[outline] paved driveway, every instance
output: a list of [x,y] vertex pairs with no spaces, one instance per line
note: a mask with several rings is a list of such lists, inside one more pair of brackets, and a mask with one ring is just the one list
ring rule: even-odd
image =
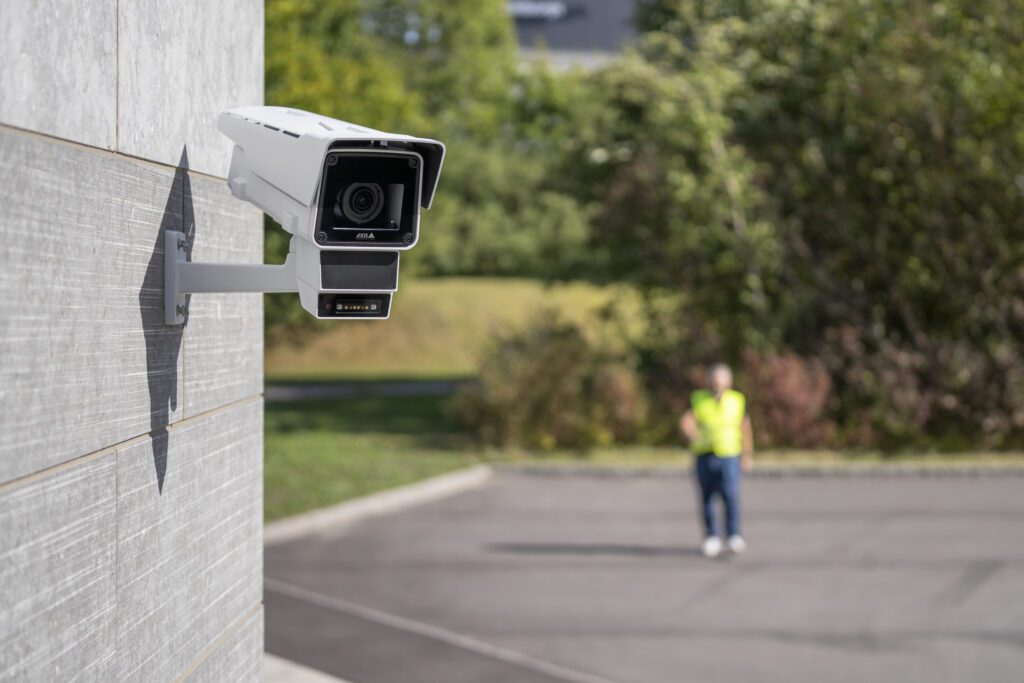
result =
[[503,472],[482,488],[404,512],[367,521],[331,537],[306,538],[266,548],[266,635],[268,651],[359,683],[565,682],[794,681],[1010,681],[1024,678],[1024,477],[751,479],[745,483],[747,555],[710,561],[697,554],[696,504],[690,480],[679,476],[548,476]]

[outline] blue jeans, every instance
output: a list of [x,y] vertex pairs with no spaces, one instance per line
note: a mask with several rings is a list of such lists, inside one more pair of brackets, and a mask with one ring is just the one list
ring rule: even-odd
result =
[[696,457],[696,472],[701,494],[703,518],[707,536],[717,536],[713,499],[716,493],[721,497],[725,508],[726,534],[730,536],[740,534],[740,497],[741,457],[719,457],[713,454],[705,453]]

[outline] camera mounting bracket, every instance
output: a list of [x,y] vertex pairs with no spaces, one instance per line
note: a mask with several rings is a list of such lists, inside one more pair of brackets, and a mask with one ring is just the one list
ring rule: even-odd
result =
[[193,293],[230,292],[284,293],[297,292],[295,258],[293,253],[289,253],[283,265],[253,264],[194,263],[187,260],[187,238],[183,232],[167,230],[164,235],[164,284],[165,324],[178,325],[185,323],[186,296]]

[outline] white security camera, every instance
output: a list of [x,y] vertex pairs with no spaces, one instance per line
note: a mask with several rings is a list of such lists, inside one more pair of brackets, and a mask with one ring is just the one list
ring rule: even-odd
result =
[[436,188],[445,148],[439,141],[386,133],[298,110],[279,107],[246,107],[223,112],[218,119],[218,129],[235,142],[228,182],[234,195],[258,206],[292,234],[326,249],[408,249],[417,242],[420,206],[429,209]]
[[446,149],[439,141],[383,132],[307,112],[281,107],[245,107],[222,112],[217,127],[235,142],[228,180],[233,195],[258,206],[293,236],[285,265],[197,264],[185,261],[185,237],[170,231],[165,238],[167,324],[183,323],[184,295],[197,292],[228,291],[299,292],[302,307],[318,318],[388,318],[393,291],[397,291],[399,251],[413,247],[418,242],[419,208],[430,208]]

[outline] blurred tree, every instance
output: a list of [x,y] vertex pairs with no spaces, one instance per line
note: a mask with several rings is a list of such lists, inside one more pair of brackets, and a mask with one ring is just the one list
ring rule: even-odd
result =
[[367,37],[375,40],[382,53],[393,55],[401,66],[405,88],[422,97],[425,111],[434,128],[449,137],[495,135],[504,122],[509,91],[508,85],[515,69],[515,45],[505,1],[495,0],[362,0],[362,27]]
[[1021,0],[955,0],[897,3],[875,0],[804,2],[797,0],[648,2],[638,17],[646,33],[642,53],[660,69],[691,81],[719,72],[737,80],[713,110],[732,124],[725,137],[753,169],[738,180],[753,183],[770,201],[776,240],[764,245],[778,256],[783,291],[766,290],[777,337],[788,347],[829,358],[843,413],[850,422],[867,422],[891,443],[947,432],[976,433],[997,444],[1024,427],[1024,361],[1019,350],[1024,330],[1024,134],[1024,22],[1009,20],[1024,15]]
[[[535,166],[511,171],[521,180],[510,191],[482,192],[477,185],[480,171],[473,166],[487,155],[477,151],[482,146],[497,152],[511,105],[511,85],[516,69],[514,43],[505,5],[501,0],[268,0],[266,7],[266,103],[292,106],[382,129],[439,137],[452,147],[446,159],[444,178],[436,201],[440,210],[424,215],[423,232],[438,239],[424,240],[420,258],[405,259],[406,272],[421,260],[430,272],[481,272],[485,264],[498,272],[538,271],[532,260],[539,252],[524,232],[578,234],[580,225],[566,199],[544,198],[541,205],[559,209],[559,217],[534,209],[526,226],[513,215],[522,209],[517,197],[529,196],[541,180]],[[265,304],[268,330],[274,337],[314,325],[292,296],[270,296]],[[289,236],[268,221],[265,247],[267,261],[280,262],[286,254]],[[492,190],[501,184],[493,174],[505,172],[492,164],[482,181]],[[487,235],[508,237],[492,244]],[[451,255],[441,245],[457,247]],[[473,246],[485,253],[478,259]]]
[[367,4],[361,0],[332,0],[328,3],[309,0],[268,0],[265,7],[266,37],[265,61],[266,99],[268,104],[296,107],[347,120],[372,122],[373,127],[417,129],[426,127],[421,93],[406,86],[408,76],[396,54],[401,51],[401,42],[390,52],[363,29]]
[[425,238],[409,255],[419,271],[430,274],[509,275],[551,278],[578,275],[586,260],[586,247],[589,235],[587,210],[572,196],[558,191],[549,182],[550,169],[543,155],[529,152],[516,153],[514,146],[502,140],[491,141],[456,141],[447,152],[454,161],[446,167],[444,181],[449,190],[439,194],[431,211],[423,216],[422,228]]
[[778,292],[779,245],[765,195],[754,180],[756,167],[734,140],[733,123],[724,113],[724,103],[742,82],[732,67],[716,62],[720,48],[709,41],[693,72],[668,70],[634,56],[594,76],[594,88],[602,94],[613,115],[601,117],[602,124],[579,147],[573,160],[582,194],[600,206],[592,230],[611,277],[630,281],[648,289],[684,292],[687,309],[705,313],[707,322],[728,332],[721,335],[725,352],[735,358],[743,347],[775,344],[771,294]]

